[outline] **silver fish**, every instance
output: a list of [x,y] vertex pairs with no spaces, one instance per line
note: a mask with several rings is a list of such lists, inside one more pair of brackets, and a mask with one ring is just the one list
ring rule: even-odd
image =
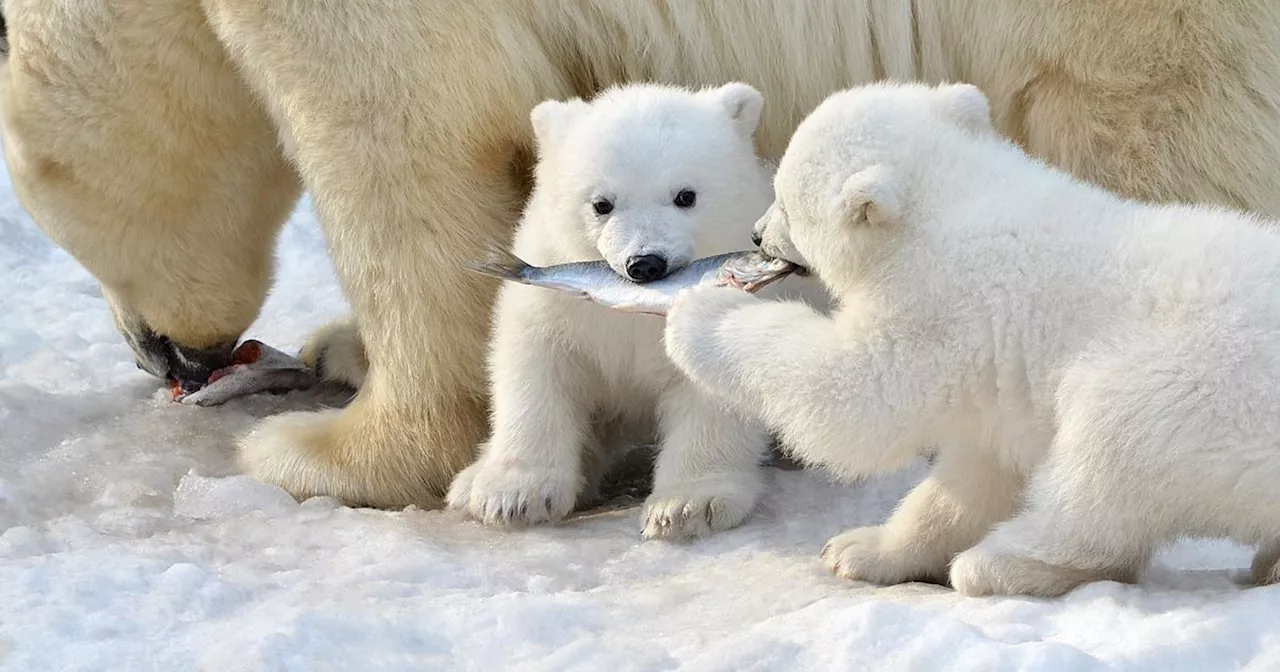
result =
[[504,249],[494,249],[488,261],[466,264],[469,270],[510,281],[567,292],[617,311],[662,315],[666,314],[680,291],[694,286],[711,283],[735,287],[753,293],[793,273],[802,273],[802,268],[785,260],[768,257],[757,251],[733,252],[694,260],[683,268],[661,279],[645,283],[638,283],[618,274],[604,261],[575,262],[544,267],[531,265]]
[[175,401],[188,405],[211,406],[220,405],[232,399],[262,392],[279,392],[306,389],[319,382],[317,376],[294,357],[256,340],[247,340],[235,350],[233,365],[214,371],[209,383],[197,390],[188,392],[175,385],[173,391]]

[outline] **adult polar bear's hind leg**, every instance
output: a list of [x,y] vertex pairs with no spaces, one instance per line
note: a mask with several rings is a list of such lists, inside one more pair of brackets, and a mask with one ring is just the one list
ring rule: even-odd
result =
[[1253,560],[1251,570],[1256,585],[1268,585],[1280,583],[1280,542],[1273,541],[1260,547]]

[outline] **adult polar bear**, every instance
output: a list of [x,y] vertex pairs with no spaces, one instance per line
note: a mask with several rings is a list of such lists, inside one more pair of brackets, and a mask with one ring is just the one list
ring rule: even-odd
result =
[[347,409],[269,418],[244,441],[245,469],[300,496],[323,494],[373,506],[436,505],[455,471],[470,461],[486,429],[486,395],[482,361],[495,285],[459,269],[517,221],[533,160],[529,110],[542,99],[589,95],[610,83],[646,79],[692,86],[747,81],[766,95],[758,142],[763,156],[777,159],[796,123],[831,91],[880,78],[971,81],[988,93],[998,127],[1038,155],[1122,194],[1148,198],[1209,201],[1280,215],[1280,5],[1264,1],[1175,0],[982,2],[978,0],[634,0],[385,2],[381,0],[214,0],[166,3],[141,0],[4,0],[12,53],[2,76],[6,161],[21,201],[42,228],[98,278],[141,364],[153,373],[199,379],[229,356],[229,345],[255,319],[271,280],[273,239],[304,184],[310,190],[359,330],[341,325],[321,332],[308,351],[332,364],[367,355],[368,376]]

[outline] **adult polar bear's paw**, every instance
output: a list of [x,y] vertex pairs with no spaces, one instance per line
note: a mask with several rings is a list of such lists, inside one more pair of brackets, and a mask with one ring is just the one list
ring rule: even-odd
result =
[[642,535],[644,539],[675,539],[699,537],[736,527],[742,523],[755,507],[763,490],[763,472],[756,469],[749,472],[702,478],[697,481],[658,488],[648,497],[644,505]]
[[333,458],[334,431],[341,409],[328,409],[317,412],[293,412],[267,418],[240,440],[238,460],[241,468],[248,474],[260,480],[281,486],[299,500],[318,495],[333,496],[349,504],[360,505],[381,505],[369,500],[370,489],[360,487],[353,480],[353,473]]
[[822,562],[836,575],[847,579],[885,585],[892,585],[912,581],[925,581],[940,583],[946,579],[946,567],[930,567],[920,559],[924,554],[908,546],[898,550],[889,542],[890,536],[882,526],[851,529],[830,539],[821,552]]
[[354,322],[348,318],[327,324],[315,332],[300,352],[299,357],[303,364],[312,369],[322,380],[338,382],[358,390],[363,384],[369,369],[368,360],[362,339]]
[[[267,418],[239,441],[238,462],[243,471],[259,479],[282,487],[299,500],[314,496],[331,496],[350,506],[400,509],[412,505],[426,509],[442,508],[442,496],[451,477],[473,454],[471,450],[450,454],[429,448],[441,445],[440,436],[459,433],[457,424],[416,425],[402,416],[373,412],[383,410],[365,398],[359,397],[346,409],[330,409],[314,412],[293,412]],[[406,474],[409,464],[415,471]]]
[[501,459],[488,459],[487,451],[481,450],[482,457],[456,476],[445,499],[449,508],[461,511],[487,525],[507,525],[534,524],[560,521],[574,509],[582,485],[581,479],[574,470]]

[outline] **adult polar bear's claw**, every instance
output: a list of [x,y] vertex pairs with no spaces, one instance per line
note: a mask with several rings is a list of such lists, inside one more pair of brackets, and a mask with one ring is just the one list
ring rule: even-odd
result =
[[[757,137],[762,155],[776,160],[800,118],[834,89],[885,78],[939,81],[963,76],[987,92],[998,127],[1035,153],[1089,180],[1131,196],[1221,203],[1279,215],[1280,95],[1280,7],[1269,4],[1170,4],[1157,0],[1104,3],[974,3],[843,0],[761,0],[715,12],[703,1],[597,0],[534,3],[242,0],[160,3],[138,0],[6,0],[4,8],[11,53],[0,71],[6,165],[18,196],[39,226],[98,278],[127,336],[146,329],[192,347],[237,337],[256,317],[270,283],[272,243],[303,183],[311,195],[362,335],[370,369],[357,399],[346,411],[267,422],[245,444],[247,464],[280,465],[295,457],[329,475],[306,486],[354,500],[398,505],[438,498],[484,436],[486,415],[483,356],[495,286],[458,268],[511,231],[532,178],[530,110],[542,100],[588,96],[608,84],[640,79],[706,86],[741,79],[761,90],[766,101]],[[259,466],[257,472],[303,495],[287,469]]]

